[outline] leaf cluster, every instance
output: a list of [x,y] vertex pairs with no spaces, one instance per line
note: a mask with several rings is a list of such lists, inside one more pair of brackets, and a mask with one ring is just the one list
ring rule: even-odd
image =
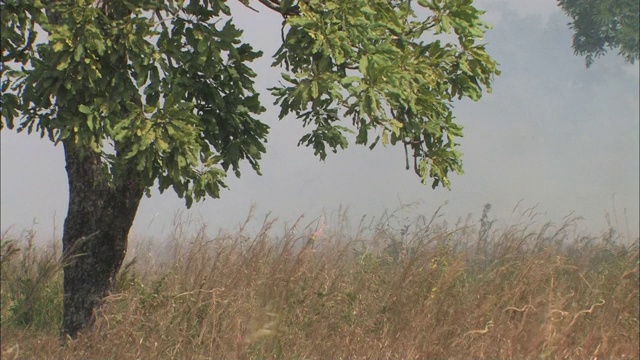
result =
[[[460,154],[456,148],[456,138],[462,137],[462,127],[453,121],[452,104],[455,99],[468,98],[478,101],[484,89],[489,90],[494,75],[499,74],[496,63],[487,53],[481,39],[489,26],[480,19],[483,12],[475,8],[470,0],[442,1],[378,0],[330,1],[310,0],[297,3],[300,13],[286,17],[282,46],[275,55],[274,64],[285,67],[282,84],[271,89],[281,107],[280,118],[292,113],[313,129],[301,138],[299,144],[313,147],[317,156],[325,159],[328,148],[334,151],[348,146],[347,133],[355,132],[355,143],[374,147],[378,143],[403,144],[407,153],[407,165],[410,150],[414,169],[424,182],[429,178],[433,179],[433,187],[450,184],[448,176],[449,171],[462,172]],[[352,128],[338,124],[344,117],[351,119]]]
[[636,0],[558,0],[559,5],[572,20],[569,25],[574,32],[573,39],[573,47],[576,54],[586,58],[586,66],[589,67],[595,59],[603,55],[610,49],[618,49],[618,54],[624,58],[627,62],[632,63],[640,58],[640,3]]
[[[239,163],[246,159],[257,172],[269,128],[255,117],[264,110],[253,87],[255,74],[247,64],[262,55],[240,40],[242,33],[229,18],[230,12],[224,1],[203,1],[113,0],[108,1],[74,0],[55,1],[42,6],[36,1],[31,0],[13,4],[24,9],[19,18],[26,23],[37,23],[44,31],[48,40],[37,45],[22,69],[7,71],[6,84],[12,83],[8,93],[3,95],[3,119],[8,128],[13,128],[18,117],[18,131],[37,132],[56,142],[71,142],[83,149],[101,154],[115,181],[133,167],[140,173],[147,190],[157,179],[161,193],[170,186],[189,204],[206,196],[218,197],[227,169],[240,176]],[[19,43],[21,39],[34,37],[37,31],[34,27],[26,29],[3,20],[3,30],[10,29],[9,47],[3,43],[3,59],[20,59]],[[36,6],[39,12],[28,12]]]

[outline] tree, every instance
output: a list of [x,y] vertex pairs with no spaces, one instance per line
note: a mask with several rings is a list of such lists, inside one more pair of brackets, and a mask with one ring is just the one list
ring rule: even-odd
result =
[[[110,289],[126,253],[127,236],[143,194],[149,195],[154,184],[162,192],[171,187],[189,205],[208,196],[218,198],[228,170],[240,177],[240,162],[247,161],[258,174],[269,128],[257,118],[264,109],[253,86],[255,73],[248,64],[263,54],[241,40],[242,31],[235,27],[225,0],[2,0],[2,127],[39,134],[64,147],[69,187],[69,203],[63,231],[64,271],[63,333],[73,337],[93,320],[93,312]],[[347,146],[349,133],[355,133],[355,143],[374,147],[378,142],[403,145],[423,183],[432,178],[432,186],[450,186],[449,172],[463,172],[456,139],[462,136],[462,127],[454,122],[452,101],[465,97],[478,100],[499,72],[481,41],[488,25],[480,20],[481,13],[470,1],[412,0],[306,0],[295,3],[289,0],[260,0],[261,5],[283,16],[282,43],[272,65],[283,68],[282,83],[270,89],[281,108],[280,119],[292,113],[310,130],[298,143],[312,147],[320,159]],[[36,43],[38,31],[47,39]],[[240,0],[250,8],[250,0]]]
[[604,55],[610,49],[618,49],[618,54],[623,57],[627,62],[632,63],[639,58],[640,54],[639,46],[640,42],[640,5],[638,0],[558,0],[559,5],[572,20],[569,24],[570,28],[574,30],[573,41],[573,49],[577,55],[586,56],[586,66],[589,67],[597,57]]

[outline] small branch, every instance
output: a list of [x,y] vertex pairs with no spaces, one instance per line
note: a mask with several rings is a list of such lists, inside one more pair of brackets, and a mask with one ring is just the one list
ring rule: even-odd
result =
[[259,13],[259,11],[248,4],[248,3],[246,4],[243,2],[239,0],[244,6],[252,10],[257,13]]
[[[280,5],[280,0],[257,0],[261,3],[268,8],[279,13],[284,17],[292,15],[299,15],[299,9],[297,5],[293,6],[285,11],[284,11]],[[257,10],[246,4],[244,5],[257,12]]]
[[265,0],[257,0],[261,3],[270,9],[275,11],[279,13],[281,13],[281,9],[279,5],[279,2],[275,1]]

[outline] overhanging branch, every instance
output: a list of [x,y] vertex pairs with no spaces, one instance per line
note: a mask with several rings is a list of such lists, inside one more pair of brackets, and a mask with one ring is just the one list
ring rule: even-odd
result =
[[[279,13],[283,16],[298,15],[299,13],[299,9],[297,5],[292,6],[287,9],[283,9],[281,5],[281,0],[257,0],[262,4],[271,10],[275,11]],[[251,9],[256,10],[250,6],[244,1],[240,0],[243,4]]]
[[271,9],[280,13],[281,13],[281,11],[280,2],[276,0],[257,0],[261,3],[267,7]]

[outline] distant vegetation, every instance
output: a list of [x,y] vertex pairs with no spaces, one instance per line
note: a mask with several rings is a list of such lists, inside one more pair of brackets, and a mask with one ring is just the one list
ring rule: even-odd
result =
[[618,50],[618,55],[622,56],[626,61],[632,64],[640,58],[640,35],[638,31],[640,27],[640,5],[637,0],[558,0],[559,7],[572,19],[568,26],[574,31],[572,47],[577,55],[585,56],[587,68],[591,65],[595,59],[605,54],[610,50]]
[[183,234],[180,223],[164,247],[158,246],[159,241],[134,241],[128,259],[118,277],[116,291],[107,297],[93,327],[61,348],[58,335],[62,318],[62,278],[58,240],[49,248],[37,248],[29,231],[18,237],[2,236],[1,303],[2,359],[444,359],[541,359],[637,358],[639,351],[639,241],[619,241],[612,232],[594,237],[577,235],[571,219],[559,225],[535,223],[533,216],[521,224],[497,228],[487,215],[486,207],[481,221],[464,221],[452,226],[423,218],[405,225],[392,214],[374,224],[362,224],[353,232],[344,217],[326,227],[299,223],[279,233],[268,220],[256,235],[249,235],[241,226],[237,232],[208,237],[204,229],[192,235]]

